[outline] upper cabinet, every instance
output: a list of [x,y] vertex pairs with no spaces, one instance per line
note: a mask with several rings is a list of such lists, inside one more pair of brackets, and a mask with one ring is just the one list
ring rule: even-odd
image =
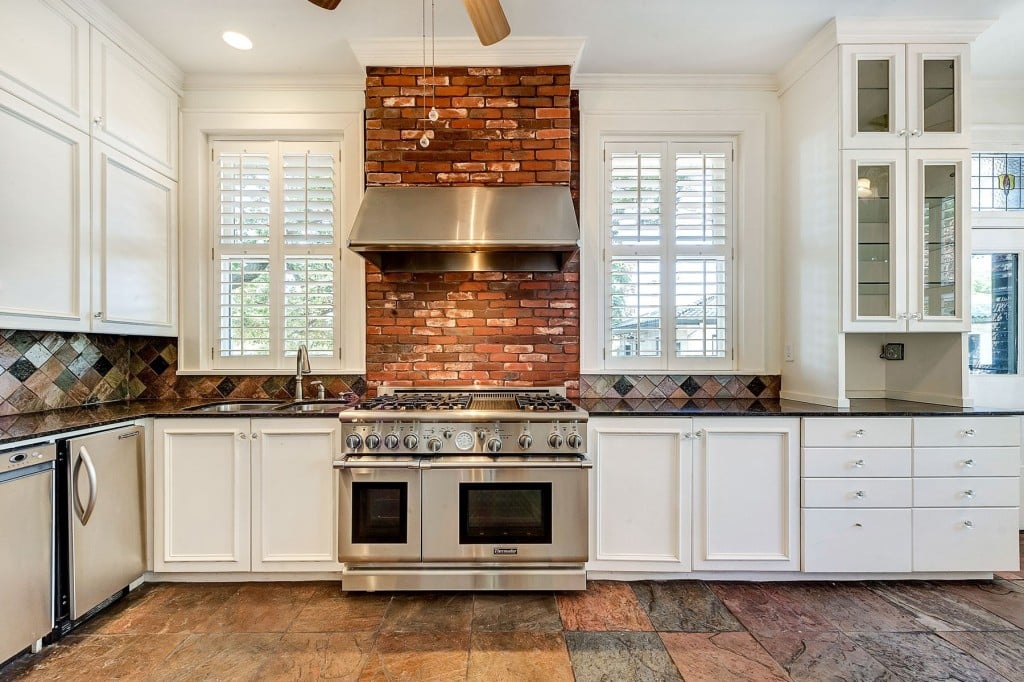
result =
[[969,72],[967,44],[885,44],[881,45],[842,45],[841,53],[842,148],[851,149],[961,148],[968,146],[965,110],[968,100],[963,74]]
[[21,0],[0,2],[0,22],[3,26],[3,38],[0,42],[0,87],[47,113],[81,130],[89,130],[89,24],[80,16],[58,0]]
[[176,93],[156,78],[137,61],[95,29],[92,32],[92,82],[91,107],[94,138],[115,148],[173,179],[177,177],[177,145],[178,99]]

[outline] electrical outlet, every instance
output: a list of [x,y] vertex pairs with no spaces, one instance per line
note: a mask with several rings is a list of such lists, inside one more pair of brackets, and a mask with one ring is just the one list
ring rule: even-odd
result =
[[794,362],[794,357],[793,344],[787,343],[784,347],[784,362]]
[[891,360],[900,361],[904,359],[904,343],[884,343],[879,358],[886,360]]

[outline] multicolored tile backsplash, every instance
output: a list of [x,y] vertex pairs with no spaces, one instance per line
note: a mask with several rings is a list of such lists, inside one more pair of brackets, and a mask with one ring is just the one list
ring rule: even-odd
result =
[[778,399],[781,386],[781,376],[777,375],[581,375],[580,380],[580,399],[618,398],[635,399],[658,398]]
[[[94,334],[0,330],[0,416],[63,408],[125,399],[170,398],[263,398],[286,399],[293,395],[294,377],[281,375],[243,376],[177,376],[177,340],[172,338],[134,337]],[[365,379],[358,375],[335,375],[319,377],[311,375],[306,378],[307,395],[315,396],[308,383],[318,378],[323,381],[328,395],[335,396],[345,392],[366,393]]]

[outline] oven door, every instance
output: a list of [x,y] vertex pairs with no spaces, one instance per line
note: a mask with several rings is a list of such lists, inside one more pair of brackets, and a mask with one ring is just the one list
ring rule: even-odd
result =
[[423,562],[470,561],[481,563],[538,562],[582,563],[588,559],[588,470],[590,461],[582,457],[529,458],[525,457],[453,457],[423,462],[423,497],[425,501],[423,537]]
[[338,534],[339,560],[343,562],[370,562],[419,561],[421,553],[421,483],[418,459],[406,457],[369,457],[345,456],[336,460],[334,465],[339,477],[339,515]]

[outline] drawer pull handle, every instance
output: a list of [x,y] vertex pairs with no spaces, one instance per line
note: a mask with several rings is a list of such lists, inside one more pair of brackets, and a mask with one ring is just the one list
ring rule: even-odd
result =
[[976,493],[972,490],[967,490],[963,493],[964,497],[965,497],[969,499],[973,499]]
[[864,436],[865,434],[865,430],[861,428],[862,429],[858,429],[853,433],[854,437],[860,438]]
[[855,468],[861,468],[865,465],[865,461],[862,459],[858,459],[860,460],[856,460],[853,464]]
[[963,461],[964,466],[969,468],[974,466],[976,461],[972,458]]
[[859,491],[856,491],[855,496],[859,499],[863,499],[866,495],[865,491],[861,490],[857,490]]
[[972,428],[969,428],[965,430],[961,433],[966,437],[973,437],[976,435],[976,431]]
[[968,529],[973,529],[974,525],[972,521],[968,520],[963,522],[964,527]]
[[854,525],[854,526],[859,528],[863,527],[863,524],[860,522],[856,522]]

